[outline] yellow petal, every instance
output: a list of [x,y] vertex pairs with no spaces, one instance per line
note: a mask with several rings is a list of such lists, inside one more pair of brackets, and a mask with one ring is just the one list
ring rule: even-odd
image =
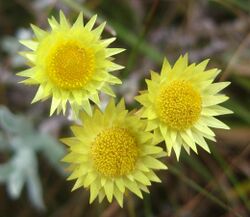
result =
[[82,106],[85,111],[86,111],[89,116],[92,116],[92,108],[91,108],[89,100],[85,100],[82,102]]
[[32,50],[36,50],[38,45],[38,42],[31,40],[20,40],[19,42],[25,46],[31,49]]
[[101,187],[100,183],[97,181],[93,182],[90,186],[90,196],[89,203],[91,204],[95,199],[98,195]]
[[124,51],[125,51],[125,49],[119,48],[107,48],[106,51],[106,57],[109,57],[120,53]]
[[103,90],[101,91],[113,97],[115,97],[116,96],[112,89],[111,90],[110,86],[106,85],[104,85],[101,90]]
[[114,185],[113,181],[107,180],[106,184],[104,186],[104,190],[106,195],[109,202],[111,203],[112,201],[114,190]]
[[47,32],[32,24],[31,23],[31,28],[32,28],[36,36],[39,40],[45,37],[48,33]]
[[114,197],[115,197],[117,201],[121,208],[122,206],[123,208],[123,193],[122,193],[116,188],[114,188]]
[[61,10],[59,13],[60,19],[60,23],[62,27],[70,28],[68,27],[70,27],[68,22],[63,12]]
[[53,16],[52,15],[51,19],[48,19],[49,24],[51,27],[53,31],[55,29],[58,28],[59,24]]
[[179,159],[181,151],[181,147],[182,147],[180,143],[179,142],[175,142],[172,147],[173,147],[174,151],[176,155],[177,161],[179,161]]
[[145,158],[144,156],[144,161],[145,165],[149,167],[149,168],[156,169],[167,169],[166,165],[165,165],[161,162],[150,156],[146,156]]
[[84,186],[85,188],[89,186],[96,180],[97,176],[98,176],[96,172],[89,172],[89,174],[88,172],[84,181]]
[[228,129],[230,129],[227,125],[217,119],[213,117],[202,117],[202,121],[207,124],[207,126],[215,128]]
[[54,96],[53,95],[52,100],[50,111],[50,116],[53,115],[53,114],[58,107],[59,103],[60,105],[61,99]]
[[134,172],[133,175],[136,180],[145,185],[151,185],[151,184],[148,178],[146,177],[148,176],[143,175],[145,174],[140,171],[138,170]]
[[84,178],[83,177],[79,177],[73,187],[72,190],[73,191],[83,186],[83,182]]
[[116,40],[116,37],[112,37],[112,38],[101,40],[101,44],[105,47],[109,46],[110,44]]
[[73,27],[83,27],[84,24],[83,19],[83,12],[80,12],[78,17],[73,25]]
[[146,174],[146,175],[151,181],[160,183],[161,181],[157,175],[151,170],[147,173]]
[[205,96],[203,100],[202,105],[204,107],[206,107],[219,104],[229,99],[230,98],[224,95],[208,95],[210,96]]
[[136,195],[142,199],[143,197],[141,192],[137,184],[135,183],[137,182],[133,182],[128,179],[127,178],[124,182],[125,186],[132,192],[136,194]]
[[210,150],[208,145],[204,138],[198,133],[193,133],[193,137],[194,137],[196,143],[209,153],[210,153]]
[[115,183],[117,187],[119,190],[119,192],[120,190],[123,194],[125,190],[125,187],[124,182],[122,178],[116,178],[115,181]]
[[90,31],[90,29],[91,31],[96,21],[97,17],[97,15],[92,16],[91,18],[85,26],[86,29]]
[[104,22],[92,31],[95,35],[98,39],[99,38],[103,31],[105,27],[106,23],[107,22]]

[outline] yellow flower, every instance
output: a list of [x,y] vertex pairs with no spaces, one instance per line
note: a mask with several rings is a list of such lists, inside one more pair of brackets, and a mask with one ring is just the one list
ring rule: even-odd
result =
[[48,20],[51,27],[51,31],[47,32],[31,24],[31,26],[35,34],[35,39],[31,40],[25,40],[19,41],[33,51],[22,52],[21,54],[28,59],[31,68],[19,73],[19,76],[28,77],[22,83],[33,85],[39,85],[38,90],[32,102],[36,102],[42,100],[52,97],[50,115],[52,115],[56,109],[58,113],[62,111],[65,113],[67,101],[69,103],[76,116],[82,108],[91,115],[92,111],[90,105],[89,99],[99,106],[99,92],[101,91],[110,95],[115,96],[109,85],[112,84],[121,84],[120,80],[108,72],[124,68],[112,62],[113,58],[112,56],[123,51],[125,49],[115,48],[107,48],[107,46],[113,42],[116,38],[101,39],[101,34],[105,26],[105,22],[96,28],[92,29],[98,16],[93,16],[84,26],[83,21],[83,15],[81,12],[72,27],[66,19],[62,11],[60,13],[60,23],[57,22],[54,17]]
[[98,195],[100,203],[106,195],[110,203],[114,197],[122,207],[123,203],[123,198],[126,188],[141,198],[143,197],[141,191],[148,192],[147,186],[151,185],[151,181],[160,182],[154,171],[160,169],[166,169],[167,167],[157,159],[165,154],[161,148],[152,143],[153,135],[149,132],[144,132],[145,123],[136,116],[129,113],[125,109],[123,99],[116,107],[113,100],[111,100],[103,113],[99,109],[95,109],[92,118],[85,113],[81,113],[81,121],[83,121],[83,126],[74,126],[71,128],[75,136],[61,140],[69,146],[69,153],[62,161],[70,163],[73,171],[68,180],[77,179],[73,189],[74,190],[82,186],[90,189],[90,202],[91,204]]
[[140,111],[141,117],[147,119],[147,126],[146,131],[154,130],[155,137],[158,141],[165,140],[168,153],[170,156],[172,147],[179,161],[181,146],[190,154],[190,148],[197,153],[196,143],[209,152],[209,148],[204,138],[215,141],[215,135],[210,128],[218,128],[229,129],[229,127],[214,117],[220,115],[232,113],[231,111],[219,105],[228,99],[228,97],[218,92],[230,84],[230,82],[223,82],[213,83],[215,77],[219,74],[220,70],[216,69],[205,70],[209,60],[206,60],[197,65],[195,64],[188,65],[188,55],[179,58],[172,68],[165,58],[160,74],[151,71],[151,80],[146,80],[148,88],[146,91],[142,91],[140,96],[135,97],[143,106]]

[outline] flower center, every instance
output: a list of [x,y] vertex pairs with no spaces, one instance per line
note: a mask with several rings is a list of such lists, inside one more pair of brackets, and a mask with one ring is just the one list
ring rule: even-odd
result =
[[61,88],[66,89],[78,89],[83,87],[89,80],[94,70],[94,57],[93,53],[90,49],[81,47],[80,45],[75,42],[66,42],[62,44],[53,49],[48,58],[49,62],[47,66],[48,74],[50,78],[55,85]]
[[196,122],[200,116],[202,103],[200,94],[193,87],[188,81],[182,80],[177,80],[171,82],[167,84],[161,88],[159,94],[156,99],[156,109],[159,116],[162,121],[170,127],[176,130],[183,130],[188,128]]
[[105,176],[110,177],[122,176],[127,174],[133,170],[138,156],[138,147],[134,136],[131,135],[128,129],[116,127],[112,127],[103,131],[99,134],[97,136],[91,147],[91,154],[94,166],[98,172]]

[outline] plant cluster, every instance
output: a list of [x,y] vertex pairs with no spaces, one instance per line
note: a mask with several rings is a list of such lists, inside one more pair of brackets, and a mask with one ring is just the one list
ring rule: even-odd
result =
[[[165,58],[160,73],[151,71],[151,79],[146,80],[147,88],[134,98],[142,105],[139,110],[128,111],[122,98],[117,105],[112,97],[105,109],[101,110],[100,92],[116,97],[109,85],[123,83],[120,79],[112,75],[110,72],[124,68],[115,62],[113,56],[125,50],[120,48],[108,48],[115,38],[102,39],[101,35],[105,27],[105,23],[93,28],[97,18],[95,15],[84,25],[82,12],[73,25],[69,24],[64,14],[60,11],[60,19],[59,23],[54,17],[48,20],[51,28],[49,32],[32,25],[35,35],[34,39],[20,41],[32,51],[23,51],[22,55],[27,58],[30,68],[17,74],[27,78],[21,82],[30,85],[40,85],[32,102],[42,101],[52,97],[50,116],[55,112],[65,114],[68,106],[72,111],[76,120],[80,120],[81,124],[72,126],[73,137],[61,139],[68,147],[69,152],[62,160],[70,164],[69,168],[72,172],[68,180],[76,180],[73,190],[82,187],[90,189],[90,203],[98,197],[100,203],[106,196],[110,203],[115,198],[122,207],[124,194],[128,190],[142,198],[142,192],[149,192],[148,187],[153,182],[161,182],[155,172],[168,167],[158,159],[170,156],[173,149],[178,161],[182,148],[188,153],[192,150],[197,153],[197,144],[210,153],[206,139],[215,141],[215,135],[211,128],[229,129],[229,127],[217,119],[216,116],[233,113],[220,105],[229,98],[219,92],[228,86],[230,82],[214,82],[216,77],[221,71],[217,69],[206,69],[208,59],[198,64],[189,64],[187,54],[179,58],[172,67]],[[166,151],[158,144],[163,141],[166,145]]]

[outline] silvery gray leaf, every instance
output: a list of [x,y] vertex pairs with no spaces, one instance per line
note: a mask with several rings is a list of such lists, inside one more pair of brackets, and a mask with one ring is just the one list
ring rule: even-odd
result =
[[30,122],[25,118],[21,116],[14,115],[5,107],[0,106],[0,123],[2,127],[2,128],[11,133],[25,133],[26,131],[30,131],[32,128],[32,126]]
[[42,186],[38,175],[37,170],[29,170],[28,174],[27,175],[27,185],[28,195],[30,200],[34,207],[35,207],[39,210],[44,210],[46,209],[45,206],[43,199],[42,192]]
[[7,191],[9,195],[12,199],[16,199],[19,198],[20,195],[25,182],[25,178],[22,170],[14,169],[11,173],[8,178],[7,185]]
[[10,140],[9,142],[12,149],[17,151],[25,147],[26,145],[26,144],[22,138],[21,137],[13,136]]
[[63,175],[65,176],[66,174],[60,161],[66,152],[64,146],[58,143],[54,138],[49,135],[35,131],[32,124],[25,116],[12,114],[7,108],[0,106],[0,126],[5,132],[0,134],[0,150],[6,150],[5,147],[9,147],[12,151],[13,154],[11,159],[6,164],[0,165],[0,182],[5,182],[7,186],[7,192],[11,198],[16,199],[20,196],[23,187],[26,183],[29,198],[34,207],[40,210],[46,210],[42,196],[42,188],[38,172],[37,152],[42,152],[49,161],[53,167]]

